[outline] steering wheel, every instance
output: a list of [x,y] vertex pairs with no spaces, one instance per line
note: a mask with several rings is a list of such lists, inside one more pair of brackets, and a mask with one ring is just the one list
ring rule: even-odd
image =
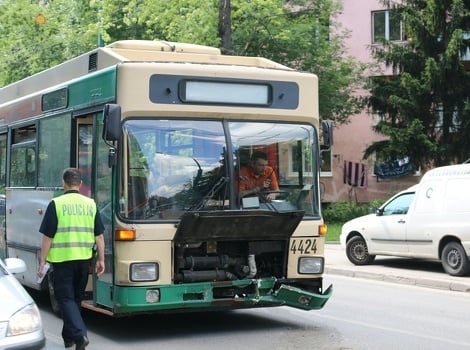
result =
[[262,191],[261,193],[264,198],[268,197],[266,196],[273,193],[277,195],[275,199],[284,200],[288,197],[289,193],[288,191],[282,190],[265,190],[267,191]]

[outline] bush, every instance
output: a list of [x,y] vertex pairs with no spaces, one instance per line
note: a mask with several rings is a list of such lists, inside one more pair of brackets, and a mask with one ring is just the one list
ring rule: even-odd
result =
[[368,214],[375,211],[383,202],[381,201],[375,200],[369,203],[360,203],[341,201],[328,203],[324,203],[322,210],[323,216],[325,223],[343,223],[357,217]]

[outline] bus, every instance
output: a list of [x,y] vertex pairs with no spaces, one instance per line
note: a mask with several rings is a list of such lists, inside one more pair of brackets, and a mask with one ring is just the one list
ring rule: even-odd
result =
[[[0,179],[5,198],[5,214],[0,251],[1,256],[22,258],[27,264],[28,271],[16,277],[27,287],[50,292],[53,310],[58,311],[52,288],[53,268],[39,284],[37,277],[42,235],[38,231],[47,203],[63,191],[61,178],[64,167],[78,167],[84,180],[80,192],[95,199],[106,228],[105,237],[106,273],[99,278],[91,271],[82,307],[115,317],[162,312],[179,312],[285,306],[306,310],[322,309],[332,293],[332,287],[323,288],[325,226],[322,220],[319,181],[322,131],[318,110],[318,84],[316,75],[297,71],[264,58],[222,55],[219,49],[200,45],[159,41],[123,40],[101,47],[0,89]],[[278,180],[274,198],[261,191],[245,199],[240,196],[240,170],[249,163],[252,153],[263,151]]]

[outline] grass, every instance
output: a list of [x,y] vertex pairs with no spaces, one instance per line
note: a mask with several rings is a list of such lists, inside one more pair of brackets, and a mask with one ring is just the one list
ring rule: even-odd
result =
[[342,223],[329,223],[328,225],[327,223],[328,232],[327,230],[326,241],[329,242],[339,242],[339,236],[341,231]]

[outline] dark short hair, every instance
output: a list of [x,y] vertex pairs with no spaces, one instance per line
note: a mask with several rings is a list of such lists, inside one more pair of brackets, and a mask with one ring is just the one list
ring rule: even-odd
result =
[[254,151],[251,156],[251,160],[254,161],[259,160],[257,159],[267,160],[267,156],[266,153],[259,151]]
[[66,184],[70,186],[78,186],[80,185],[82,180],[80,170],[76,168],[66,168],[63,172],[63,179]]

